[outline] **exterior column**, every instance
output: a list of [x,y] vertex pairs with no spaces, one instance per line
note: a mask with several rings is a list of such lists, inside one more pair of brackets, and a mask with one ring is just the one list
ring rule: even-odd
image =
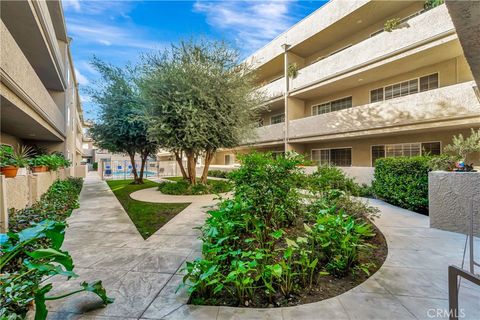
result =
[[288,122],[289,124],[288,117],[288,103],[289,87],[288,66],[289,65],[288,58],[288,50],[290,46],[291,45],[285,44],[283,44],[282,47],[284,50],[284,77],[285,81],[284,92],[284,119],[285,117],[284,126],[284,151],[287,152],[288,148]]

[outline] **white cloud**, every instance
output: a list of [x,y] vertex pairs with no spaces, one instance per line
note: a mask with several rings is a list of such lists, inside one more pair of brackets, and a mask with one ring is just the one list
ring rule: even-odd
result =
[[293,23],[293,17],[288,13],[293,1],[264,1],[260,2],[250,1],[224,1],[206,2],[197,0],[193,7],[195,11],[206,14],[207,22],[214,27],[233,34],[237,45],[248,50],[257,49],[283,32]]
[[87,103],[92,101],[91,97],[87,95],[84,95],[80,94],[80,99],[82,103]]
[[64,7],[65,10],[67,11],[71,9],[72,9],[77,12],[81,10],[80,0],[63,0],[62,3]]
[[81,73],[80,72],[77,68],[74,68],[75,73],[77,82],[81,85],[87,85],[89,84],[89,80]]
[[143,49],[160,49],[160,43],[142,38],[143,30],[139,30],[134,26],[116,26],[116,25],[99,22],[94,19],[85,19],[80,20],[73,18],[67,19],[68,31],[74,41],[81,41],[85,43],[99,43],[108,46],[118,46]]

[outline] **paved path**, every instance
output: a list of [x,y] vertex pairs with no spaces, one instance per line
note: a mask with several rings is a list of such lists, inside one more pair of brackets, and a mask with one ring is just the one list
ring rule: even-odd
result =
[[[56,290],[61,291],[83,280],[102,279],[110,296],[116,297],[115,303],[104,308],[98,308],[98,298],[88,293],[49,303],[50,318],[55,319],[203,319],[329,319],[394,319],[447,319],[447,316],[436,316],[437,309],[441,312],[447,308],[447,266],[452,263],[460,264],[465,236],[428,228],[428,218],[372,199],[372,204],[380,208],[381,216],[376,223],[388,239],[389,253],[386,261],[379,271],[361,285],[339,296],[315,303],[294,307],[270,309],[257,309],[195,306],[185,305],[188,297],[184,291],[174,293],[182,277],[180,270],[186,259],[193,259],[200,254],[200,243],[197,239],[198,231],[191,228],[202,224],[205,217],[205,206],[212,204],[212,196],[201,196],[148,239],[144,241],[106,184],[93,174],[88,175],[81,194],[80,207],[70,218],[64,248],[70,250],[81,278],[59,285]],[[462,319],[480,319],[480,290],[463,281],[460,292],[460,304],[467,316]],[[135,194],[136,198],[146,197],[153,202],[151,190],[147,189]],[[167,200],[163,196],[157,193],[158,199]],[[480,240],[475,243],[480,249]]]

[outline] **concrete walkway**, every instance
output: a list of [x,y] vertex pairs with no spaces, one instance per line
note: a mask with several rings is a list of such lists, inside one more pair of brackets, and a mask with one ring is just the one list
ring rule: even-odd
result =
[[[182,278],[180,270],[186,260],[191,260],[200,255],[201,244],[197,237],[199,232],[191,228],[203,224],[205,207],[214,203],[210,195],[182,201],[193,201],[190,205],[148,239],[144,241],[107,185],[94,174],[89,174],[81,194],[80,207],[70,218],[64,248],[71,251],[80,279],[73,279],[56,287],[58,292],[77,286],[82,280],[102,279],[110,296],[115,297],[115,303],[100,309],[98,298],[88,293],[49,303],[50,318],[55,319],[267,319],[366,319],[447,319],[447,265],[461,263],[465,236],[458,234],[428,228],[428,217],[395,207],[378,200],[371,200],[371,204],[381,209],[381,217],[375,222],[387,238],[389,253],[386,261],[379,271],[361,285],[339,296],[315,303],[295,307],[268,309],[256,309],[186,305],[188,297],[184,290],[175,291]],[[460,307],[465,315],[462,319],[480,319],[480,289],[464,281],[460,290]],[[135,198],[153,201],[177,201],[169,197],[146,189],[135,193]],[[475,242],[480,248],[480,240]]]

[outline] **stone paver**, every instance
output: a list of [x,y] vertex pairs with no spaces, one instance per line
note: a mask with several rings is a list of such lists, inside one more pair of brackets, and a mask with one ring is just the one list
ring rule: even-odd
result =
[[[154,189],[146,189],[133,193],[131,197],[141,201],[158,202],[192,202],[189,206],[148,239],[143,239],[107,185],[94,174],[88,174],[80,199],[80,209],[76,210],[70,218],[64,248],[70,250],[76,264],[80,278],[64,282],[54,279],[56,293],[76,286],[83,280],[102,279],[110,295],[116,299],[115,303],[104,308],[100,306],[98,298],[88,293],[48,303],[51,319],[214,319],[378,319],[431,319],[438,309],[448,309],[447,278],[447,265],[461,263],[465,236],[429,228],[428,217],[395,207],[378,200],[370,200],[371,204],[381,209],[381,215],[375,222],[385,235],[389,249],[388,257],[379,271],[362,284],[339,296],[322,301],[301,306],[271,309],[258,309],[198,306],[187,305],[188,295],[184,289],[175,292],[182,279],[181,269],[185,262],[201,255],[201,242],[197,239],[199,231],[191,228],[203,224],[206,209],[215,203],[215,196],[173,196],[163,195]],[[480,319],[480,289],[463,280],[460,291],[460,306],[466,316],[461,319]],[[476,245],[480,248],[480,240],[476,239]]]

